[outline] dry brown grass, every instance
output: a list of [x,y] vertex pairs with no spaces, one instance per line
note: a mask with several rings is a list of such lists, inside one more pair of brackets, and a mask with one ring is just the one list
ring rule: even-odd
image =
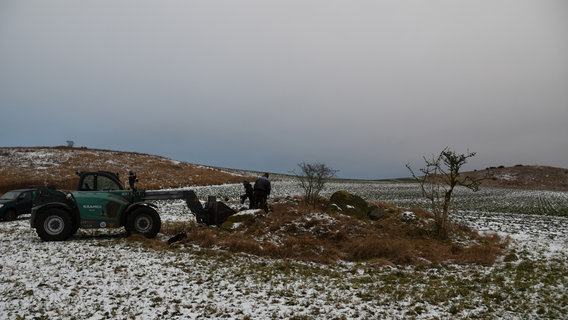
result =
[[405,222],[400,219],[400,210],[388,204],[379,204],[389,208],[390,213],[386,218],[379,221],[363,220],[336,213],[315,212],[311,209],[293,204],[279,204],[273,205],[273,210],[267,214],[260,214],[255,218],[243,223],[237,230],[232,231],[186,223],[176,223],[164,226],[162,232],[172,236],[184,230],[189,236],[179,244],[197,244],[207,249],[221,248],[230,252],[237,252],[275,258],[291,259],[328,264],[343,261],[365,262],[375,265],[396,264],[400,265],[423,264],[442,264],[447,263],[491,265],[505,251],[507,242],[496,235],[483,236],[463,226],[453,226],[450,232],[452,240],[441,240],[431,236],[430,226],[427,222],[431,215],[427,212],[417,208],[413,209],[421,222]]
[[124,183],[127,178],[128,171],[132,170],[136,173],[140,181],[138,187],[146,189],[152,189],[175,188],[196,185],[210,185],[226,183],[242,183],[243,177],[220,170],[174,161],[161,157],[138,153],[87,149],[83,148],[51,147],[22,148],[0,148],[0,193],[13,189],[35,186],[54,186],[61,189],[75,190],[78,179],[75,173],[79,171],[94,171],[103,170],[119,173]]
[[414,252],[414,244],[407,239],[403,239],[394,237],[383,237],[369,236],[362,239],[358,239],[357,241],[349,241],[346,245],[345,250],[348,255],[346,260],[353,261],[363,261],[375,259],[382,259],[397,264],[414,264],[419,262],[419,260]]
[[503,239],[496,234],[492,234],[482,237],[480,236],[475,238],[478,242],[466,247],[460,247],[456,259],[457,263],[476,263],[487,266],[491,265],[496,261],[497,257],[502,255],[506,249],[509,243],[509,238]]

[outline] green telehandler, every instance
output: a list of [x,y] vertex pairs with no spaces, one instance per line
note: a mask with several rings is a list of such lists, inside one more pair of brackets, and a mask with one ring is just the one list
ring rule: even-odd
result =
[[40,238],[46,241],[62,241],[66,240],[76,233],[79,228],[115,228],[124,227],[128,234],[141,234],[148,238],[154,238],[161,229],[161,219],[156,206],[147,200],[166,200],[183,199],[198,222],[209,225],[220,225],[231,215],[237,212],[225,204],[217,201],[216,196],[209,196],[207,202],[203,206],[193,190],[175,190],[171,191],[153,190],[141,190],[134,187],[137,180],[135,175],[131,172],[129,178],[130,189],[124,188],[118,174],[106,171],[78,172],[79,180],[77,191],[64,191],[48,187],[40,188],[31,215],[30,223]]

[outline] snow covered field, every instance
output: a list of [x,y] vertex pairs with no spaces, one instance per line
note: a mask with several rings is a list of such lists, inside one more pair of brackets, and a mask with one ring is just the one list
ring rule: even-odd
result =
[[[516,208],[540,201],[550,203],[560,211],[568,198],[565,193],[527,192],[517,196],[513,210],[491,210],[487,201],[495,192],[495,208],[504,208],[498,199],[505,201],[521,191],[490,190],[483,194],[476,210],[476,203],[468,195],[456,200],[457,213],[453,217],[483,231],[494,231],[511,237],[511,251],[502,261],[491,267],[454,265],[405,267],[401,266],[379,267],[362,264],[319,265],[222,252],[213,253],[195,246],[173,246],[167,250],[151,249],[125,237],[123,230],[104,231],[82,230],[68,242],[42,242],[30,227],[26,215],[14,222],[0,222],[0,319],[207,319],[211,318],[244,319],[382,319],[387,318],[452,319],[520,319],[535,318],[562,319],[568,316],[568,219],[563,217],[515,212]],[[408,205],[417,190],[409,184],[352,183],[344,185],[330,184],[327,192],[344,188],[361,195],[370,201],[386,201]],[[241,184],[194,188],[202,200],[210,193],[235,204],[241,191]],[[157,202],[164,222],[191,219],[182,201]],[[298,194],[292,182],[274,182],[273,201]],[[165,242],[168,237],[159,235]]]

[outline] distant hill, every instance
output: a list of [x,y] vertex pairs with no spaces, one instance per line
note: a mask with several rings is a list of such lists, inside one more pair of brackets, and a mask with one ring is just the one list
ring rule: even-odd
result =
[[[52,185],[59,188],[73,190],[76,186],[76,171],[103,170],[119,173],[125,182],[130,169],[137,173],[140,188],[151,189],[176,188],[197,185],[213,185],[227,183],[238,183],[244,180],[252,181],[258,173],[235,169],[222,169],[176,161],[158,156],[133,152],[67,147],[0,147],[0,192],[22,187]],[[544,190],[568,191],[568,169],[540,166],[525,166],[519,165],[512,167],[495,167],[463,173],[478,177],[486,177],[481,187],[499,187]]]
[[511,167],[492,167],[481,170],[463,173],[477,178],[486,177],[482,182],[481,187],[498,187],[522,189],[561,191],[568,191],[568,169],[545,166],[532,166],[518,165]]
[[233,173],[219,169],[175,161],[163,157],[139,153],[81,148],[61,147],[1,147],[0,152],[0,192],[22,187],[51,185],[58,188],[71,190],[76,188],[78,178],[75,173],[79,171],[94,171],[103,170],[119,173],[122,180],[126,182],[129,170],[136,172],[139,180],[139,188],[151,189],[176,188],[195,185],[210,185],[241,182],[246,179],[253,180],[254,176],[248,176],[244,173]]

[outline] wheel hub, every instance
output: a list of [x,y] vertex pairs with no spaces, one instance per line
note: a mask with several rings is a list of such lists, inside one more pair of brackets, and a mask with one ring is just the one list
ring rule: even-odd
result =
[[138,232],[142,233],[146,232],[151,229],[152,225],[152,222],[150,218],[146,216],[140,216],[135,222],[135,227]]
[[58,216],[53,216],[48,218],[47,218],[44,223],[44,228],[47,233],[51,235],[57,235],[61,233],[63,231],[64,227],[64,222],[62,218]]

